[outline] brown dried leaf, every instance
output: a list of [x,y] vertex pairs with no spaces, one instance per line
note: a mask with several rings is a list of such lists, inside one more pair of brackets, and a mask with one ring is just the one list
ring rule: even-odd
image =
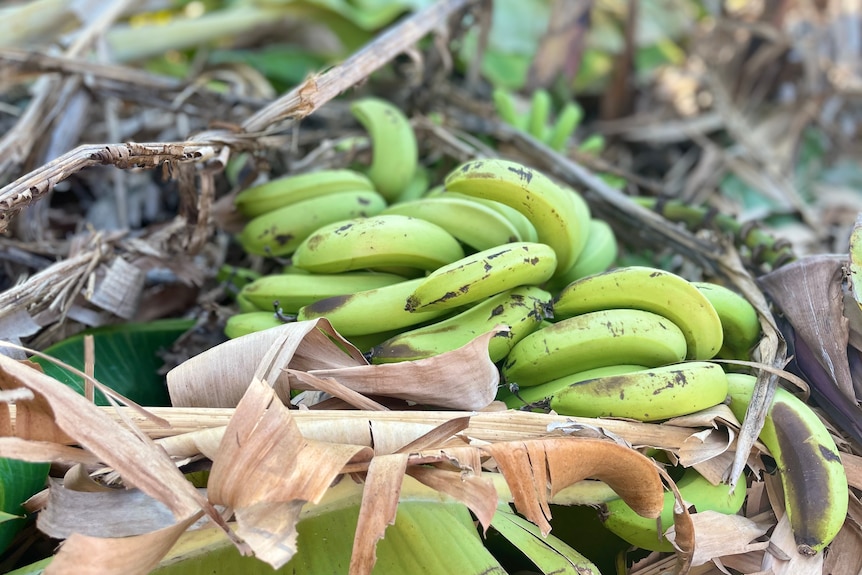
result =
[[44,441],[33,441],[11,437],[0,437],[0,457],[16,459],[33,462],[48,462],[65,463],[78,462],[90,464],[98,464],[100,459],[88,451],[70,446]]
[[[692,564],[694,567],[705,564],[714,558],[728,555],[746,553],[765,549],[769,546],[768,542],[753,543],[753,540],[765,534],[771,525],[759,525],[750,519],[739,515],[728,515],[708,510],[690,515],[693,531],[696,535]],[[674,541],[676,536],[676,527],[671,527],[666,535],[669,540]]]
[[[824,553],[818,553],[813,556],[806,556],[797,552],[797,546],[790,525],[788,517],[785,513],[777,524],[770,538],[770,552],[765,553],[762,568],[766,570],[771,570],[774,575],[820,575],[824,573],[823,569]],[[779,551],[785,558],[776,557],[775,548]]]
[[480,523],[486,531],[495,513],[498,503],[498,494],[493,482],[489,479],[473,473],[466,473],[422,466],[412,466],[406,470],[408,474],[430,488],[450,496],[464,504],[473,512]]

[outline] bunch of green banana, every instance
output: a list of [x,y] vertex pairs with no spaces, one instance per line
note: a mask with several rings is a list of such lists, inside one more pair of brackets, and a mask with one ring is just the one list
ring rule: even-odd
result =
[[547,90],[539,89],[532,93],[530,109],[523,113],[518,111],[512,94],[501,88],[496,88],[492,95],[498,115],[507,123],[530,134],[543,142],[556,151],[564,151],[570,137],[571,137],[583,118],[583,110],[575,101],[568,101],[559,112],[552,125],[550,122],[552,105],[551,96]]
[[[843,526],[848,510],[848,480],[836,444],[828,430],[813,410],[805,403],[784,389],[778,387],[759,437],[776,462],[784,493],[784,503],[799,553],[806,555],[813,555],[825,549]],[[750,375],[729,373],[727,377],[729,386],[730,408],[739,420],[743,419],[755,387],[756,378]]]
[[[630,544],[649,551],[672,552],[676,549],[664,536],[665,531],[673,524],[674,494],[669,491],[664,494],[664,505],[658,526],[656,520],[640,516],[619,498],[601,505],[600,516],[606,528]],[[682,498],[689,506],[693,506],[697,512],[714,511],[730,515],[738,513],[744,502],[746,495],[745,482],[741,482],[732,492],[727,484],[713,485],[693,468],[687,468],[676,484]]]

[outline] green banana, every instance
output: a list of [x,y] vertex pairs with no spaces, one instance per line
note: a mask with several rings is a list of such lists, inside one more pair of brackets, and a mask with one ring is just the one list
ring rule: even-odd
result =
[[723,344],[717,356],[724,359],[750,359],[750,353],[753,347],[759,342],[761,335],[761,328],[756,310],[746,298],[725,286],[709,282],[692,282],[707,298],[715,309],[721,321],[723,332]]
[[562,110],[558,115],[556,120],[547,139],[548,146],[558,152],[562,152],[566,149],[569,138],[572,136],[583,118],[583,110],[575,101],[569,101],[564,106]]
[[336,331],[347,337],[365,335],[405,328],[438,318],[444,314],[447,310],[438,310],[414,313],[404,310],[404,302],[410,294],[424,279],[420,278],[406,281],[378,288],[322,299],[301,308],[296,315],[298,321],[324,317],[329,320]]
[[568,193],[568,197],[574,209],[573,212],[577,220],[577,230],[579,231],[578,244],[578,256],[575,261],[575,265],[587,243],[590,229],[591,213],[589,206],[584,198],[572,188],[567,186],[562,186],[563,190]]
[[571,385],[598,377],[612,376],[647,369],[644,365],[619,364],[600,367],[577,372],[539,385],[519,389],[517,395],[512,394],[505,397],[504,401],[508,407],[514,409],[523,408],[543,403],[549,406],[552,397]]
[[262,311],[268,311],[267,309],[259,307],[241,293],[238,293],[235,298],[240,313],[244,313]]
[[555,393],[550,400],[550,408],[562,415],[586,417],[617,417],[634,419],[647,422],[663,420],[692,413],[715,406],[725,401],[728,393],[728,384],[724,370],[716,363],[693,361],[640,370],[622,374],[601,376],[575,383]]
[[468,200],[441,195],[436,197],[423,198],[407,202],[399,202],[385,209],[382,214],[395,214],[422,219],[434,223],[447,231],[460,242],[478,251],[495,247],[499,245],[522,240],[518,231],[502,214],[487,206]]
[[234,200],[237,210],[247,218],[252,218],[301,201],[345,191],[374,191],[374,185],[368,177],[358,172],[347,169],[333,169],[282,177],[244,190],[238,193]]
[[424,220],[394,214],[347,220],[323,226],[305,240],[295,251],[292,260],[296,267],[318,273],[335,273],[360,269],[384,267],[406,267],[427,270],[434,270],[464,257],[463,249],[457,240],[440,227]]
[[492,97],[497,113],[501,120],[518,129],[523,130],[527,129],[528,118],[528,114],[520,113],[517,110],[514,98],[510,92],[502,88],[495,88],[492,93]]
[[259,331],[282,325],[286,322],[281,320],[271,311],[252,311],[233,315],[227,319],[224,331],[225,335],[231,339]]
[[623,362],[654,367],[683,361],[686,353],[686,342],[683,333],[673,322],[662,316],[646,311],[630,309],[607,309],[576,316],[559,322],[530,334],[513,347],[501,369],[506,381],[524,387],[539,385],[575,373],[594,368],[619,364]]
[[723,333],[720,319],[715,309],[705,295],[690,282],[680,276],[664,270],[646,266],[626,266],[583,278],[571,283],[559,293],[554,303],[554,317],[564,318],[602,309],[617,308],[639,309],[659,314],[673,321],[684,333],[688,346],[687,359],[710,360],[719,352],[723,342]]
[[[673,524],[675,499],[674,494],[669,491],[664,494],[664,504],[660,519],[660,528],[654,519],[641,517],[621,499],[615,499],[602,505],[600,512],[600,517],[606,528],[630,544],[649,551],[670,552],[676,551],[672,544],[662,535]],[[744,502],[746,495],[745,482],[741,482],[732,492],[727,484],[713,485],[693,468],[687,468],[676,484],[682,498],[689,506],[693,505],[698,512],[713,511],[729,515],[738,513]]]
[[552,106],[551,97],[548,91],[543,89],[538,89],[533,92],[531,99],[531,104],[528,119],[527,130],[532,136],[541,141],[546,141],[546,135],[548,131],[548,125],[551,115],[551,110]]
[[340,274],[303,274],[289,273],[264,276],[244,287],[240,294],[245,299],[261,310],[274,310],[276,303],[283,313],[294,314],[302,307],[323,299],[391,285],[401,282],[405,278],[392,274],[369,272],[349,272]]
[[456,349],[501,324],[508,325],[511,331],[497,334],[489,343],[489,355],[492,361],[497,362],[504,358],[516,342],[536,330],[548,312],[552,296],[547,292],[535,286],[521,286],[493,296],[456,315],[420,328],[400,333],[372,348],[369,354],[372,363],[385,363],[421,359]]
[[309,199],[257,216],[247,223],[237,238],[247,253],[261,255],[284,256],[293,253],[303,240],[324,225],[349,219],[376,215],[386,208],[386,201],[378,192],[367,191],[347,191]]
[[[814,555],[827,547],[843,526],[848,508],[848,485],[846,473],[835,442],[826,427],[810,407],[785,389],[778,387],[759,436],[776,462],[784,492],[785,507],[799,554]],[[727,377],[729,386],[730,407],[736,417],[742,422],[754,389],[756,378],[748,374],[729,373]]]
[[606,271],[616,259],[618,254],[618,244],[614,233],[610,225],[602,219],[591,219],[589,223],[589,232],[585,246],[574,266],[564,273],[556,276],[549,281],[546,286],[551,292],[559,292],[569,284],[579,279]]
[[409,120],[401,110],[389,102],[375,98],[363,98],[352,103],[350,108],[353,115],[369,133],[372,143],[372,161],[367,173],[369,178],[374,184],[377,191],[390,202],[396,200],[410,185],[418,164],[418,147],[415,134]]
[[444,310],[475,302],[518,286],[543,284],[553,273],[557,262],[554,250],[543,243],[513,242],[472,254],[437,269],[423,279],[406,301],[405,309],[412,312],[417,311]]
[[539,242],[549,245],[555,251],[557,258],[557,272],[564,272],[574,265],[583,247],[580,242],[583,232],[580,228],[581,219],[572,200],[567,197],[569,193],[539,171],[515,162],[498,159],[482,159],[468,162],[456,168],[446,177],[445,184],[447,190],[501,202],[514,208],[524,214],[536,228]]
[[535,228],[528,218],[519,211],[510,206],[497,201],[480,198],[446,190],[443,187],[443,193],[439,194],[443,197],[449,197],[465,199],[487,206],[504,216],[516,229],[521,241],[538,242],[538,235]]
[[394,203],[407,202],[418,199],[426,195],[429,191],[431,175],[428,169],[420,165],[415,171],[408,184],[397,198]]

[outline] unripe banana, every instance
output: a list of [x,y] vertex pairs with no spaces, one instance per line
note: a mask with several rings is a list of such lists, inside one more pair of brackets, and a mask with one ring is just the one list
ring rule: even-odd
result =
[[422,219],[434,223],[447,231],[460,242],[478,251],[492,248],[504,244],[522,240],[517,230],[503,215],[487,206],[468,200],[441,195],[436,197],[423,198],[407,202],[400,202],[385,209],[382,214],[395,214]]
[[398,334],[371,349],[369,354],[372,363],[385,363],[420,359],[436,355],[459,348],[478,336],[485,333],[502,324],[510,327],[510,331],[497,334],[489,343],[489,356],[495,363],[505,357],[516,342],[536,330],[548,312],[552,296],[547,292],[535,286],[522,286],[499,294],[473,306],[458,314],[438,322]]
[[519,389],[517,394],[506,395],[503,400],[509,408],[518,409],[532,404],[545,403],[546,407],[550,408],[550,401],[553,396],[573,384],[599,377],[612,376],[647,369],[644,365],[619,364],[580,371],[539,385]]
[[415,134],[409,120],[399,108],[384,100],[373,98],[364,98],[351,104],[351,112],[369,133],[372,143],[372,159],[368,174],[369,179],[373,182],[377,191],[389,201],[395,201],[408,187],[418,166],[418,148]]
[[573,201],[568,197],[569,193],[540,172],[518,163],[499,159],[483,159],[468,162],[454,169],[445,180],[447,190],[472,196],[498,201],[516,209],[525,215],[535,227],[539,242],[552,246],[557,256],[557,272],[564,272],[574,265],[583,245],[579,243],[583,232],[580,228],[580,218]]
[[529,112],[527,130],[532,136],[541,141],[545,141],[548,130],[548,124],[550,119],[552,106],[551,97],[548,91],[543,89],[537,89],[532,94],[530,111]]
[[558,114],[557,119],[548,137],[547,142],[549,147],[559,152],[565,151],[569,139],[573,135],[583,116],[583,109],[575,102],[571,101],[566,103],[561,112]]
[[413,311],[445,310],[475,302],[518,286],[543,284],[553,273],[557,262],[554,250],[543,243],[514,242],[472,254],[435,270],[420,283],[406,301],[405,310]]
[[665,317],[647,311],[627,309],[608,309],[583,314],[561,321],[532,333],[516,344],[508,355],[502,371],[506,381],[524,387],[539,385],[575,373],[598,367],[615,365],[622,362],[653,367],[680,362],[685,357],[686,343],[684,335],[676,325]]
[[265,311],[274,310],[274,308],[263,308],[256,305],[250,300],[245,297],[242,293],[238,293],[235,298],[240,313],[247,313],[261,311]]
[[728,391],[727,379],[724,370],[716,363],[696,361],[669,365],[621,374],[602,376],[572,384],[553,395],[550,402],[550,408],[562,415],[586,417],[617,417],[634,419],[647,422],[663,420],[692,413],[715,406],[725,401]]
[[402,277],[392,274],[369,272],[350,272],[339,274],[274,274],[262,277],[243,288],[240,295],[259,309],[264,310],[273,310],[276,303],[284,313],[293,314],[297,313],[301,307],[322,299],[383,287],[405,281]]
[[616,259],[618,254],[618,244],[614,233],[610,225],[602,219],[591,219],[589,225],[589,232],[585,246],[574,266],[566,272],[551,279],[546,286],[551,292],[558,292],[574,281],[592,275],[606,271]]
[[[848,508],[848,485],[846,473],[836,445],[827,428],[809,406],[786,390],[778,387],[759,437],[776,462],[783,487],[786,510],[799,554],[814,555],[822,550],[833,540],[844,524]],[[730,407],[738,419],[742,421],[754,390],[756,377],[745,374],[728,373],[727,377],[729,386]]]
[[493,209],[505,217],[516,229],[521,240],[519,241],[538,242],[538,235],[535,228],[528,218],[522,213],[508,205],[497,201],[480,198],[445,190],[441,185],[441,195],[444,197],[450,197],[466,199],[484,205]]
[[320,228],[298,247],[292,258],[294,266],[317,273],[334,273],[369,268],[405,266],[425,270],[434,270],[464,257],[463,249],[457,240],[440,227],[424,220],[397,215],[380,215],[337,222]]
[[347,337],[365,335],[408,327],[438,318],[444,314],[446,310],[438,310],[414,313],[404,310],[404,302],[424,278],[419,278],[375,289],[322,299],[301,308],[297,315],[297,321],[326,317],[337,332]]
[[322,226],[349,219],[376,215],[386,208],[386,201],[381,195],[373,191],[349,191],[308,199],[258,216],[247,223],[238,237],[239,242],[247,252],[259,255],[282,256],[292,254],[304,240]]
[[234,201],[237,210],[247,218],[252,218],[304,200],[347,191],[374,191],[374,185],[368,177],[356,171],[345,169],[333,169],[282,177],[244,190],[238,193]]
[[756,310],[747,299],[729,288],[718,284],[707,282],[692,282],[706,297],[715,309],[721,321],[723,332],[723,345],[717,356],[726,359],[750,359],[750,353],[753,347],[759,342],[761,335],[761,328]]
[[418,199],[426,195],[429,190],[431,176],[427,168],[420,165],[417,168],[407,186],[394,202],[396,203],[407,202]]
[[511,93],[502,88],[497,88],[492,92],[492,97],[497,113],[503,121],[516,128],[522,130],[526,129],[528,121],[528,115],[518,112],[514,98]]
[[239,313],[228,318],[224,330],[225,335],[231,339],[259,331],[283,325],[284,321],[278,319],[273,311],[253,311],[251,312]]
[[[630,544],[646,550],[664,552],[672,552],[676,549],[662,534],[673,525],[675,500],[673,492],[667,491],[664,496],[664,504],[658,527],[655,519],[645,518],[637,514],[622,499],[615,499],[604,504],[601,509],[600,516],[606,528]],[[688,468],[676,484],[682,498],[688,505],[693,505],[697,512],[713,511],[729,515],[738,513],[744,502],[746,495],[745,483],[741,482],[731,494],[728,484],[713,485],[693,468]]]
[[708,360],[717,354],[723,344],[723,333],[720,319],[715,309],[703,293],[690,282],[680,276],[660,269],[644,266],[629,266],[614,269],[580,279],[570,284],[559,293],[554,304],[554,317],[563,318],[603,309],[618,308],[638,309],[655,313],[670,319],[682,330],[688,344],[687,359]]

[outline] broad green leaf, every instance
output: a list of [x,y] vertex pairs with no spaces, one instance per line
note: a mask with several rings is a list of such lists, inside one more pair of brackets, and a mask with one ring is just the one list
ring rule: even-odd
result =
[[[170,401],[164,377],[158,373],[164,362],[158,354],[160,350],[168,349],[178,337],[194,325],[194,320],[161,320],[147,323],[130,323],[103,327],[85,331],[44,350],[45,353],[83,371],[84,353],[84,336],[91,333],[94,337],[95,349],[95,364],[94,375],[97,380],[138,403],[148,406],[170,406]],[[35,357],[34,361],[40,364],[46,373],[83,394],[84,384],[80,377],[44,359]],[[96,405],[107,405],[107,400],[98,390],[95,395]]]
[[[21,504],[44,487],[49,468],[49,463],[33,463],[7,458],[0,458],[0,511],[4,512],[0,518],[0,553],[6,550],[16,534],[25,525],[25,511],[21,508]],[[9,515],[16,516],[11,519]]]

